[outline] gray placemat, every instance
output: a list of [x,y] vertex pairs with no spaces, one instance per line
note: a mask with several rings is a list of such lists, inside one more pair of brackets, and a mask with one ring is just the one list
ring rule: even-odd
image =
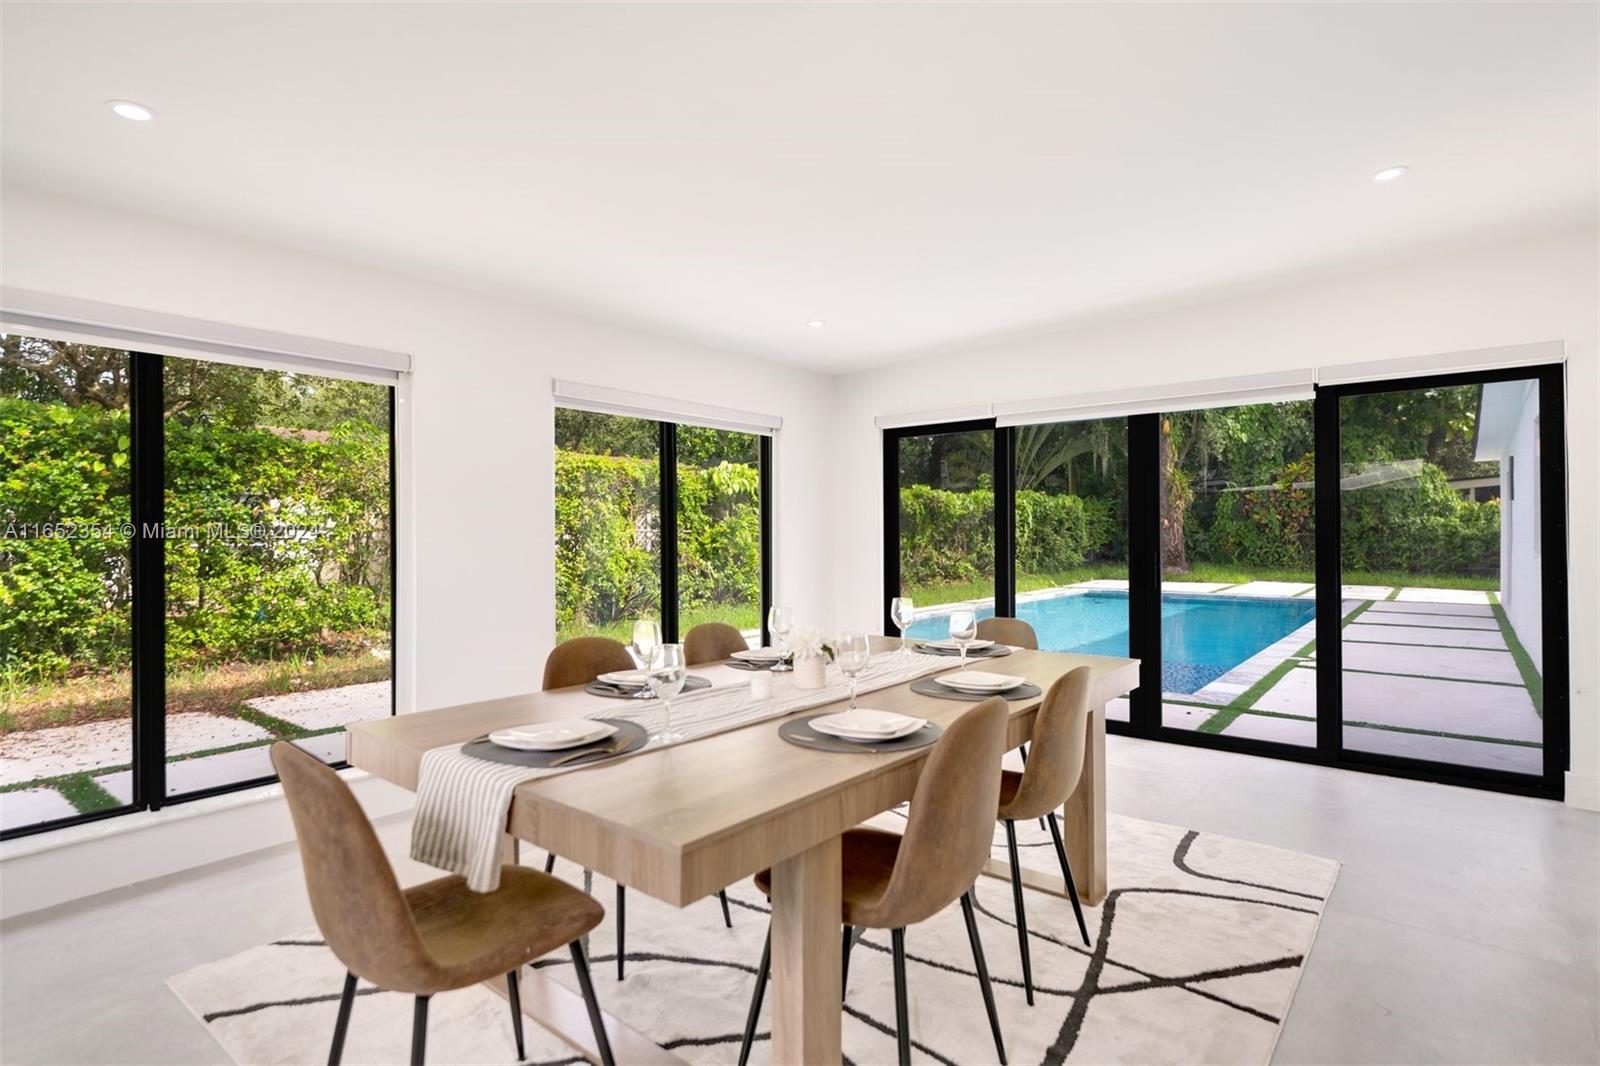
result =
[[[462,754],[489,761],[540,768],[548,767],[553,761],[586,750],[601,751],[625,738],[630,742],[618,755],[636,751],[644,746],[648,738],[645,728],[637,723],[616,719],[596,719],[616,727],[616,733],[591,744],[554,751],[524,751],[503,747],[490,742],[486,735],[462,745]],[[590,765],[616,756],[576,761],[571,765]]]
[[1026,682],[1011,689],[996,693],[976,693],[962,692],[940,684],[933,678],[923,678],[912,683],[910,687],[913,692],[932,697],[968,702],[980,702],[992,695],[999,695],[1008,700],[1022,700],[1042,696],[1042,690],[1039,686]]
[[809,727],[812,720],[826,715],[816,714],[785,721],[779,728],[779,737],[796,746],[809,749],[858,754],[866,753],[871,754],[913,750],[933,744],[942,734],[942,728],[931,722],[908,736],[889,741],[870,743],[855,743],[820,733]]
[[[1012,655],[1012,650],[1008,645],[996,644],[982,649],[969,649],[967,653],[967,659],[988,658],[997,658]],[[959,649],[948,649],[922,644],[918,644],[915,649],[919,653],[959,658],[960,654]]]
[[772,670],[777,664],[775,660],[763,663],[734,659],[729,659],[723,664],[735,670],[758,672]]
[[[614,685],[597,680],[591,682],[585,687],[585,691],[591,694],[610,698],[650,700],[656,698],[653,692],[647,687],[640,689]],[[689,692],[711,687],[712,683],[709,679],[690,674],[686,680],[681,692]]]

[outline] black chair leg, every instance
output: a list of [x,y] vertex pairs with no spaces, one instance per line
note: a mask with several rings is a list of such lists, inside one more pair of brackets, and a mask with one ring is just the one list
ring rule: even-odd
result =
[[726,928],[732,929],[730,904],[725,889],[718,892]]
[[976,973],[980,982],[985,1006],[1000,1062],[1004,1066],[1007,1062],[1001,1029],[993,996],[991,981],[987,969],[975,916],[972,894],[971,889],[960,898],[973,956]]
[[1027,1003],[1031,1006],[1035,1002],[1031,974],[1031,962],[1025,912],[1024,893],[1014,822],[1006,819],[1005,824],[1008,843],[1010,870],[1016,920]]
[[544,872],[548,874],[553,873],[556,860],[556,856],[554,852],[547,852],[547,857],[544,868]]
[[746,1066],[749,1058],[762,1003],[765,988],[770,972],[771,942],[771,929],[770,924],[757,974],[742,1040],[738,1066]]
[[1088,932],[1079,897],[1067,858],[1062,837],[1056,816],[1053,811],[1048,817],[1049,826],[1064,878],[1085,947],[1091,946],[1091,940]]
[[522,1012],[521,1013],[518,973],[517,969],[507,972],[508,991],[517,1055],[517,1059],[519,1063],[526,1058]]
[[357,977],[353,972],[347,971],[328,1060],[329,1066],[339,1066],[356,991]]
[[616,888],[616,908],[617,942],[616,949],[617,977],[619,982],[624,979],[625,951],[625,927],[626,923],[625,906],[626,895],[625,886],[618,884]]
[[615,1066],[614,1059],[597,999],[593,987],[587,962],[581,943],[577,940],[569,943],[569,948],[580,987],[603,1066]]
[[910,1066],[910,1045],[908,1000],[906,982],[904,931],[902,927],[891,931],[893,955],[894,982],[896,1013],[896,1029],[899,1066]]
[[850,925],[844,925],[841,950],[842,962],[841,985],[841,1001],[847,998],[847,991],[850,956],[854,940],[854,930]]
[[429,997],[420,995],[415,998],[411,1058],[411,1066],[423,1066],[425,1059],[426,1034]]

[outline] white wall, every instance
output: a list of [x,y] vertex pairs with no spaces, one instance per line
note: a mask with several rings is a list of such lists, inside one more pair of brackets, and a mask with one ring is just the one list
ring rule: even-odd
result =
[[[509,301],[145,218],[112,212],[34,191],[7,186],[0,204],[0,281],[21,288],[412,353],[415,363],[404,417],[409,417],[409,468],[400,477],[412,489],[399,517],[402,614],[414,617],[412,645],[399,647],[400,693],[414,692],[413,708],[431,708],[538,689],[544,658],[554,641],[553,461],[552,378],[616,385],[782,416],[784,425],[775,448],[774,591],[804,618],[823,624],[833,603],[827,583],[827,528],[820,508],[831,418],[832,380],[800,370],[607,326]],[[222,856],[229,841],[192,832],[171,857],[180,866]],[[272,830],[237,841],[239,850],[277,843]]]
[[[1538,446],[1539,400],[1537,388],[1529,388],[1500,464],[1502,520],[1502,603],[1510,624],[1537,668],[1543,670],[1542,609],[1542,548],[1540,462]],[[1507,471],[1514,466],[1514,486],[1508,484]]]
[[967,345],[921,355],[907,363],[842,377],[838,385],[833,443],[839,482],[830,488],[836,512],[833,569],[837,622],[877,630],[883,617],[880,443],[873,416],[1298,368],[1416,356],[1551,340],[1566,341],[1568,357],[1569,566],[1572,685],[1570,802],[1600,810],[1600,711],[1596,702],[1600,596],[1597,592],[1597,500],[1600,496],[1600,440],[1597,436],[1600,384],[1597,380],[1597,244],[1594,229],[1575,229],[1462,249],[1290,287],[1070,329]]

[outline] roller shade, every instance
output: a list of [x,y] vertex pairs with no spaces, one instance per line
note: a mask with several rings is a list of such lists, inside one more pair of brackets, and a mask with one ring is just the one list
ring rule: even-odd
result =
[[1338,385],[1442,374],[1557,363],[1565,360],[1564,342],[1554,341],[1464,351],[1382,361],[1355,363],[1319,368],[1318,383],[1322,385]]
[[782,419],[778,416],[727,408],[698,402],[556,379],[553,383],[553,395],[557,406],[573,409],[642,418],[766,436],[774,435],[782,426]]
[[392,384],[413,367],[409,354],[288,334],[7,287],[0,287],[0,329],[82,344],[364,380]]
[[912,426],[932,425],[962,422],[994,417],[994,406],[987,404],[948,408],[879,416],[874,419],[877,429],[891,429]]
[[1046,399],[994,404],[997,426],[1084,421],[1141,414],[1311,399],[1314,393],[1315,373],[1308,368],[1258,375],[1090,393]]

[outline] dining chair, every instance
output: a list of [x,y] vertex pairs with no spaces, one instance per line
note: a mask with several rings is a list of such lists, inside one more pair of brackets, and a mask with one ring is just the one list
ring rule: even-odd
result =
[[328,947],[347,969],[329,1056],[330,1066],[340,1063],[359,978],[382,989],[414,994],[411,1064],[424,1063],[428,1006],[433,994],[465,988],[505,974],[518,1060],[526,1058],[518,979],[520,967],[567,944],[603,1063],[612,1066],[612,1054],[580,940],[601,921],[605,910],[590,897],[554,877],[519,866],[502,867],[499,889],[489,893],[472,892],[460,876],[447,876],[402,890],[371,826],[346,783],[330,767],[290,743],[278,741],[270,752],[292,814],[313,914]]
[[[545,690],[588,684],[607,672],[637,669],[637,664],[626,646],[615,640],[603,637],[577,637],[563,642],[554,648],[546,661],[542,686]],[[617,928],[616,967],[619,982],[625,976],[626,889],[619,882],[616,887],[615,917]],[[726,890],[718,892],[726,927],[731,928],[731,910]],[[544,869],[547,874],[553,873],[556,854],[548,851]]]
[[748,650],[748,641],[738,629],[725,623],[708,622],[692,627],[684,639],[686,663],[691,666],[727,659],[736,651]]
[[1032,731],[1032,755],[1021,772],[1002,770],[998,818],[1005,824],[1016,919],[1027,1003],[1033,1004],[1033,988],[1023,886],[1014,822],[1042,817],[1048,825],[1083,942],[1088,947],[1090,940],[1080,901],[1067,857],[1056,813],[1076,789],[1081,777],[1088,743],[1090,668],[1082,665],[1057,679],[1045,694],[1034,720]]
[[[998,803],[1001,761],[1009,716],[1005,700],[993,696],[971,708],[950,724],[931,750],[914,791],[903,835],[870,828],[849,829],[842,837],[842,891],[843,957],[842,988],[847,985],[850,947],[858,929],[890,929],[893,961],[898,1059],[902,1066],[910,1061],[909,1007],[906,984],[905,927],[933,916],[960,899],[975,967],[1000,1063],[1006,1063],[1004,1043],[974,913],[973,887],[989,856],[993,838],[991,803]],[[747,1064],[771,963],[770,924],[743,1035],[739,1066]],[[756,874],[755,886],[771,896],[771,869]]]
[[1031,624],[1018,618],[997,616],[980,620],[977,625],[976,635],[978,639],[987,640],[1031,650],[1037,650],[1039,646],[1036,633]]

